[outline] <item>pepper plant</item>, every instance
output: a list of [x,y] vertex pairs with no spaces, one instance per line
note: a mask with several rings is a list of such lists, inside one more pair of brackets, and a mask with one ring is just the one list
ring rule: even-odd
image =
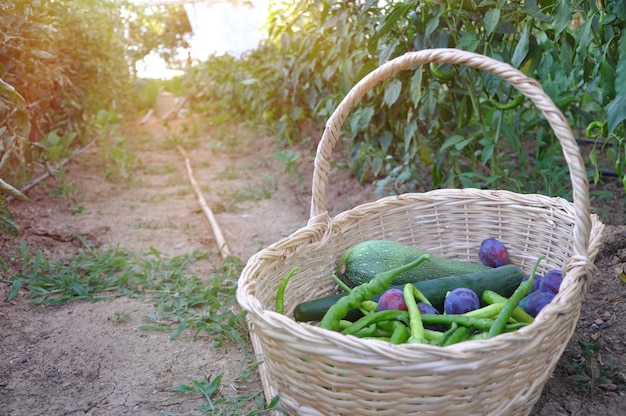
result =
[[[605,158],[615,169],[612,173],[622,179],[626,190],[624,133],[626,73],[626,43],[621,36],[626,16],[624,2],[598,2],[594,0],[529,0],[522,4],[500,0],[408,0],[401,2],[358,1],[350,2],[326,0],[317,2],[274,2],[270,12],[268,39],[255,50],[241,57],[221,56],[195,68],[188,75],[197,106],[258,123],[273,132],[284,145],[298,140],[301,127],[309,121],[321,131],[323,124],[351,87],[366,73],[382,63],[406,52],[428,48],[448,47],[477,52],[508,63],[536,79],[569,120],[589,162],[589,178],[598,182]],[[430,65],[401,73],[372,90],[348,116],[338,146],[354,175],[362,181],[378,181],[380,192],[402,192],[443,187],[488,187],[570,196],[568,173],[558,141],[540,112],[508,84],[487,73],[463,67]]]

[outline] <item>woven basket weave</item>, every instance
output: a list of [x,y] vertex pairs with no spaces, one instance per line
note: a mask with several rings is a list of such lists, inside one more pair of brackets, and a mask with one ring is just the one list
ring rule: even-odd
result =
[[[454,49],[433,49],[409,53],[384,64],[366,76],[352,88],[328,121],[316,154],[310,218],[306,226],[254,255],[248,261],[239,280],[236,300],[247,313],[253,345],[263,362],[260,371],[267,400],[279,394],[282,406],[294,415],[528,415],[573,333],[578,319],[582,300],[594,272],[593,262],[599,249],[603,225],[590,211],[587,180],[583,161],[567,121],[536,81],[508,65],[483,56]],[[356,207],[331,218],[326,209],[326,194],[332,149],[339,137],[342,124],[353,107],[373,86],[403,70],[431,62],[469,66],[492,73],[514,86],[542,112],[560,141],[573,185],[573,204],[561,198],[496,190],[446,189],[388,197]],[[512,261],[528,271],[540,255],[546,256],[537,271],[542,273],[551,268],[564,269],[564,280],[560,293],[539,315],[534,323],[518,331],[497,336],[489,340],[464,342],[444,348],[419,344],[392,345],[383,341],[361,339],[322,329],[313,324],[296,322],[291,317],[295,306],[302,302],[334,293],[336,289],[330,278],[342,253],[356,243],[371,239],[389,239],[416,246],[438,256],[475,261],[480,243],[485,237],[498,237],[509,249]],[[280,281],[296,265],[300,269],[289,282],[285,296],[285,315],[274,312],[275,298]]]

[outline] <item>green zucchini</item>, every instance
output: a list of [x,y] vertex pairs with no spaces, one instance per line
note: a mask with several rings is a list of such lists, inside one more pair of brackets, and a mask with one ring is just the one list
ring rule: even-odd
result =
[[[450,276],[412,283],[416,288],[420,290],[436,309],[442,310],[445,297],[448,292],[459,287],[466,287],[472,289],[480,296],[486,290],[490,290],[508,298],[517,288],[525,275],[518,266],[509,264],[504,266],[461,275]],[[295,307],[294,315],[295,321],[319,321],[330,307],[341,297],[345,296],[346,292],[302,303]],[[362,315],[358,310],[352,310],[345,319],[354,320]],[[401,290],[404,285],[393,285]],[[372,299],[378,301],[379,295]]]
[[[384,240],[369,240],[357,244],[349,248],[339,259],[336,274],[339,279],[349,287],[352,288],[369,281],[378,274],[401,266],[415,260],[427,252],[423,250],[394,241]],[[455,275],[459,275],[486,270],[490,268],[481,264],[438,257],[428,253],[431,257],[429,261],[424,262],[412,269],[399,275],[391,284],[398,285]]]

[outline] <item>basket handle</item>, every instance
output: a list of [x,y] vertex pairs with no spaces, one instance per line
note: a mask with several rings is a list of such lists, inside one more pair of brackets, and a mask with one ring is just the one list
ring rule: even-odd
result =
[[340,135],[342,125],[350,111],[370,89],[382,81],[393,76],[401,71],[432,62],[462,65],[471,67],[489,72],[508,82],[530,100],[543,113],[561,144],[566,162],[568,166],[573,189],[575,253],[579,256],[574,263],[588,264],[587,254],[591,229],[591,223],[588,184],[583,160],[569,124],[562,113],[545,93],[539,83],[508,64],[493,59],[480,54],[449,48],[441,48],[409,52],[383,64],[367,75],[352,87],[328,120],[316,153],[313,176],[310,221],[318,221],[323,217],[328,217],[326,188],[328,183],[331,153]]

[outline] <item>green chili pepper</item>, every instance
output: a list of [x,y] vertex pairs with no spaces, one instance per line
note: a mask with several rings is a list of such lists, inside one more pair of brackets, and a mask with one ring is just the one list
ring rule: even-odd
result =
[[[371,300],[364,300],[358,309],[365,315],[374,312],[378,310],[377,303]],[[343,282],[334,274],[330,277],[338,286],[348,294],[352,292],[352,289]]]
[[353,322],[348,320],[343,320],[342,318],[339,323],[339,329],[343,329],[347,328],[353,324]]
[[378,274],[370,281],[362,284],[352,289],[351,293],[341,298],[332,306],[327,311],[320,322],[320,327],[330,330],[336,331],[339,326],[339,322],[350,310],[359,308],[362,302],[370,299],[376,294],[381,293],[388,288],[396,277],[402,273],[411,269],[430,258],[430,255],[424,254],[414,261],[403,266]]
[[277,290],[276,300],[276,304],[275,309],[277,313],[284,314],[284,295],[288,282],[298,269],[298,267],[295,267],[289,272],[287,276],[284,277],[279,286]]
[[332,274],[331,277],[334,283],[338,285],[338,287],[345,291],[347,293],[349,293],[353,290],[349,287],[334,274]]
[[453,67],[448,71],[442,71],[439,66],[439,65],[432,61],[429,65],[430,70],[433,75],[438,79],[445,82],[451,81],[454,78],[456,74],[454,67]]
[[410,335],[407,341],[409,343],[424,343],[424,328],[419,309],[416,302],[414,290],[418,290],[410,283],[406,283],[403,289],[404,300],[407,307],[409,318],[409,323]]
[[608,134],[608,123],[606,122],[594,121],[589,124],[586,129],[585,133],[588,138],[596,138],[601,135],[605,138]]
[[493,337],[501,333],[504,329],[507,322],[511,316],[514,309],[523,298],[529,293],[533,285],[536,270],[540,262],[544,258],[541,255],[537,260],[530,274],[529,279],[521,283],[511,296],[506,302],[502,310],[495,319],[494,323],[489,330],[488,337],[489,338]]
[[499,102],[492,98],[488,99],[489,104],[498,109],[503,110],[510,110],[515,108],[521,104],[523,102],[524,96],[523,94],[519,93],[514,100],[503,104]]
[[378,304],[375,302],[371,300],[366,300],[361,303],[361,307],[359,308],[363,314],[367,314],[372,313],[378,311]]

